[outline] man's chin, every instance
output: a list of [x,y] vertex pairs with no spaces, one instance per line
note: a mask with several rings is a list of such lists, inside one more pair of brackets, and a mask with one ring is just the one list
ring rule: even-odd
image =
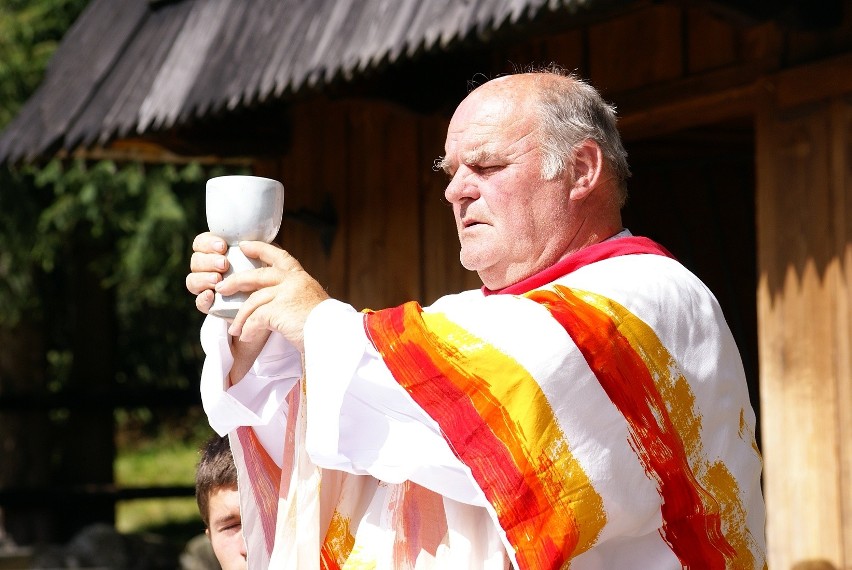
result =
[[505,283],[506,279],[506,272],[495,268],[494,265],[473,263],[466,265],[466,260],[462,260],[462,265],[465,269],[476,272],[483,284],[487,289],[494,290],[502,289],[512,283]]
[[469,271],[474,271],[478,273],[482,271],[486,271],[492,265],[486,256],[479,252],[467,250],[463,247],[460,253],[460,261],[462,266]]

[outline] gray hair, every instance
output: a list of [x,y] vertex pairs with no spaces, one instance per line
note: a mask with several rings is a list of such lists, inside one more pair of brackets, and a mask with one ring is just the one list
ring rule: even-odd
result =
[[544,179],[551,180],[562,174],[572,165],[575,148],[584,141],[592,140],[598,144],[606,161],[616,178],[620,192],[620,201],[623,206],[627,196],[626,180],[631,176],[626,153],[616,126],[617,120],[615,107],[606,102],[596,89],[575,75],[555,66],[550,67],[529,72],[553,76],[549,79],[561,77],[569,81],[549,80],[542,81],[538,96],[539,136],[543,154],[541,175]]

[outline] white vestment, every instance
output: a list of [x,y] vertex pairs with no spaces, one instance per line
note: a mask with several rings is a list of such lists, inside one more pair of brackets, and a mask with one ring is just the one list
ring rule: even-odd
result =
[[220,434],[230,433],[238,472],[250,568],[448,568],[452,569],[557,568],[586,569],[765,568],[764,507],[760,484],[761,463],[753,432],[754,419],[739,353],[713,293],[681,264],[663,255],[638,253],[607,258],[587,264],[522,294],[486,294],[480,289],[442,298],[426,309],[413,304],[367,314],[331,299],[314,308],[306,324],[304,368],[299,352],[275,332],[247,376],[232,388],[225,381],[232,362],[225,321],[209,316],[202,327],[202,344],[207,356],[202,375],[202,399],[212,427]]

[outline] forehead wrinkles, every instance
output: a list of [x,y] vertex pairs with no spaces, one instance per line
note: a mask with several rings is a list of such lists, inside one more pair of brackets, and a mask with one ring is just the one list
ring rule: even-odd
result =
[[517,105],[500,100],[492,101],[476,107],[470,112],[460,117],[455,117],[447,139],[446,151],[449,159],[454,152],[459,161],[467,163],[477,162],[497,156],[510,156],[527,152],[523,147],[529,146],[527,140],[535,133],[535,122],[529,113],[521,112]]

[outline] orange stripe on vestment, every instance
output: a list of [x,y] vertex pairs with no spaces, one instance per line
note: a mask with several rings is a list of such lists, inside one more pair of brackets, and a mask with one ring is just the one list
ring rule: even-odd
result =
[[[675,362],[652,329],[625,308],[602,296],[557,285],[552,291],[538,290],[526,295],[545,306],[573,339],[605,391],[628,422],[631,443],[649,476],[655,481],[662,499],[663,537],[686,568],[725,569],[727,558],[734,558],[737,553],[723,534],[719,503],[698,481],[689,462],[690,456],[698,467],[707,468],[700,437],[700,417],[694,410],[694,397],[688,383],[678,371]],[[711,472],[708,480],[717,482],[716,496],[738,496],[731,479],[724,480]],[[741,555],[751,557],[747,549]],[[742,525],[736,525],[742,534]]]
[[335,511],[332,516],[321,550],[320,557],[320,570],[340,570],[352,551],[354,544],[354,538],[351,533],[350,528],[350,520],[346,517],[342,516],[339,512]]
[[397,381],[438,424],[455,454],[467,465],[496,512],[499,522],[515,552],[516,560],[520,569],[555,569],[593,545],[606,522],[602,501],[577,460],[573,456],[548,402],[535,379],[512,358],[436,313],[424,313],[417,303],[408,303],[399,307],[367,314],[365,320],[367,333]]

